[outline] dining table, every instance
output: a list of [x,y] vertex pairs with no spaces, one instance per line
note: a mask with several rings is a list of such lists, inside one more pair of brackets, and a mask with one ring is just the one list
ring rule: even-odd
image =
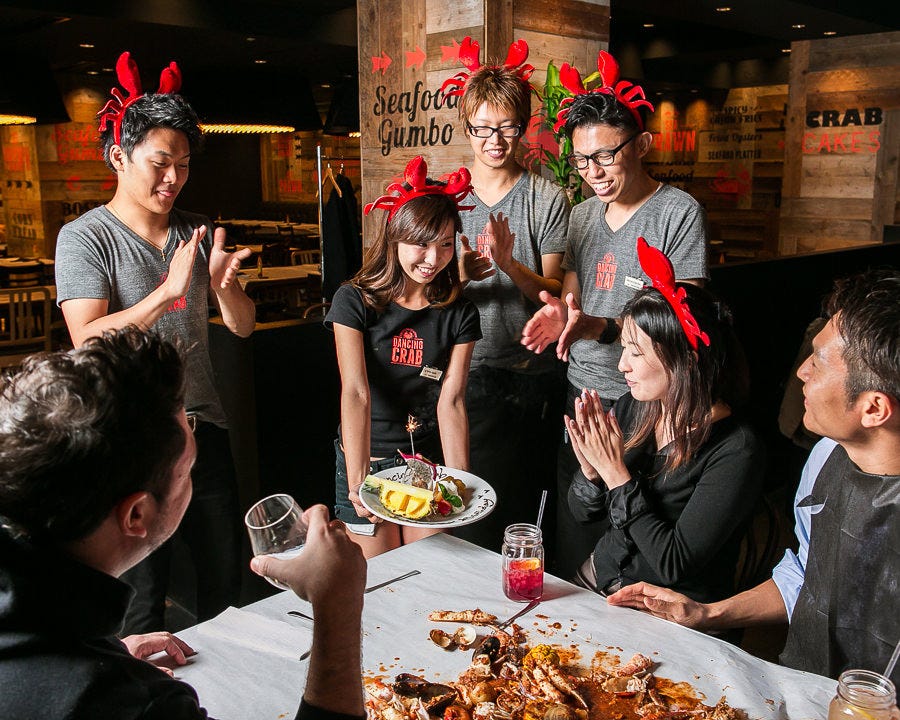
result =
[[[546,573],[541,604],[518,620],[531,645],[542,643],[563,646],[585,673],[599,654],[617,654],[626,662],[636,652],[655,660],[654,674],[678,682],[687,682],[712,706],[724,695],[728,703],[751,717],[769,720],[808,720],[824,717],[836,687],[835,680],[780,666],[757,658],[724,641],[635,610],[608,606],[601,596]],[[365,594],[362,639],[362,675],[390,680],[398,673],[409,672],[437,682],[453,681],[470,664],[471,650],[444,650],[429,640],[429,631],[439,626],[451,633],[459,624],[430,622],[430,611],[480,609],[504,619],[524,606],[506,598],[501,588],[501,555],[446,534],[438,534],[368,560],[368,587],[417,569],[420,573]],[[314,620],[287,614],[294,611],[313,616],[311,605],[291,592],[281,592],[241,608],[229,608],[217,617],[177,633],[198,652],[183,666],[174,668],[176,677],[194,686],[206,711],[221,720],[249,718],[275,720],[294,717],[304,688]]]
[[225,226],[233,226],[237,228],[245,229],[254,228],[265,233],[273,234],[277,233],[279,228],[290,228],[295,235],[302,236],[318,236],[319,232],[318,224],[314,223],[302,223],[286,221],[281,221],[250,219],[217,219],[214,224]]
[[249,268],[240,270],[237,275],[238,282],[246,292],[260,286],[284,285],[291,284],[309,277],[321,275],[321,266],[316,263],[284,266],[264,266],[259,269]]

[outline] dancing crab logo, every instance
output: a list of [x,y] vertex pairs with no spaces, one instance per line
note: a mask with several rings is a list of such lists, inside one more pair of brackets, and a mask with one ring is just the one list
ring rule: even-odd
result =
[[617,268],[617,264],[613,253],[606,253],[601,261],[597,263],[597,267],[595,285],[597,289],[610,290],[614,287]]
[[423,359],[424,341],[418,337],[414,330],[408,328],[403,330],[393,338],[392,342],[391,363],[395,364],[421,367]]

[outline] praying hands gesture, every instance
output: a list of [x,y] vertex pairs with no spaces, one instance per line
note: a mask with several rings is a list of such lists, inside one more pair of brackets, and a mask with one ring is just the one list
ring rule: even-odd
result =
[[609,490],[623,485],[630,481],[631,476],[624,462],[624,443],[623,434],[612,410],[608,413],[604,412],[601,401],[595,390],[585,391],[575,401],[575,419],[565,416],[565,424],[577,458],[586,477],[593,481],[602,480]]

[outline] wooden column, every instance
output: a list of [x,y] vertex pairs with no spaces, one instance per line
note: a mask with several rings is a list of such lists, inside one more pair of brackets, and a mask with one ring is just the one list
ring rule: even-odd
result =
[[780,251],[786,253],[854,246],[883,240],[884,225],[898,223],[898,149],[900,145],[900,89],[896,80],[900,71],[900,32],[793,43],[791,57],[791,79],[785,139],[785,170],[782,197]]
[[[389,182],[400,177],[407,162],[416,155],[424,155],[433,177],[455,170],[471,160],[471,151],[458,120],[458,98],[445,98],[438,92],[444,80],[463,68],[457,59],[458,46],[467,35],[480,42],[482,62],[504,60],[511,42],[523,37],[530,47],[529,62],[537,68],[531,82],[542,88],[549,60],[574,63],[588,74],[595,69],[598,50],[608,48],[609,0],[461,0],[453,4],[438,0],[358,0],[358,10],[362,183],[362,203],[367,203],[380,196]],[[374,227],[367,217],[363,222],[364,244],[372,243]],[[533,110],[538,111],[538,101],[533,99]]]

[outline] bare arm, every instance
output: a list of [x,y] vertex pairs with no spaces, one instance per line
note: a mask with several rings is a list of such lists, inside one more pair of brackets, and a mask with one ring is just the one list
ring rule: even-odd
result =
[[229,254],[225,250],[226,231],[222,228],[216,228],[209,261],[210,287],[210,297],[218,310],[226,327],[233,333],[241,337],[247,337],[254,330],[256,309],[254,303],[245,293],[236,279],[242,262],[253,252],[248,248]]
[[698,603],[679,593],[643,582],[628,586],[609,596],[606,601],[611,605],[635,608],[670,621],[700,630],[723,629],[788,622],[788,615],[781,595],[774,581],[769,579],[756,587],[721,601],[707,604]]
[[186,294],[190,286],[193,266],[199,243],[205,232],[205,228],[196,230],[188,242],[182,242],[173,254],[166,280],[138,303],[119,312],[108,314],[108,299],[75,298],[64,301],[61,307],[68,330],[75,346],[79,346],[88,338],[101,335],[104,331],[118,329],[134,324],[145,329],[150,329],[175,301]]
[[445,465],[462,470],[469,470],[469,443],[468,420],[465,401],[467,379],[474,342],[454,345],[437,405],[437,414]]
[[345,456],[350,499],[360,517],[372,517],[359,500],[358,491],[370,467],[371,423],[371,400],[366,368],[362,332],[335,322],[334,329],[338,363],[341,379],[341,435]]
[[290,560],[281,560],[268,556],[257,556],[251,560],[251,568],[259,575],[277,579],[289,585],[298,596],[311,602],[315,618],[309,669],[303,700],[323,710],[351,715],[363,715],[364,709],[360,679],[361,667],[361,614],[363,606],[363,590],[366,578],[366,563],[360,548],[349,539],[342,522],[328,520],[328,509],[317,504],[304,513],[308,526],[307,542],[303,553]]

